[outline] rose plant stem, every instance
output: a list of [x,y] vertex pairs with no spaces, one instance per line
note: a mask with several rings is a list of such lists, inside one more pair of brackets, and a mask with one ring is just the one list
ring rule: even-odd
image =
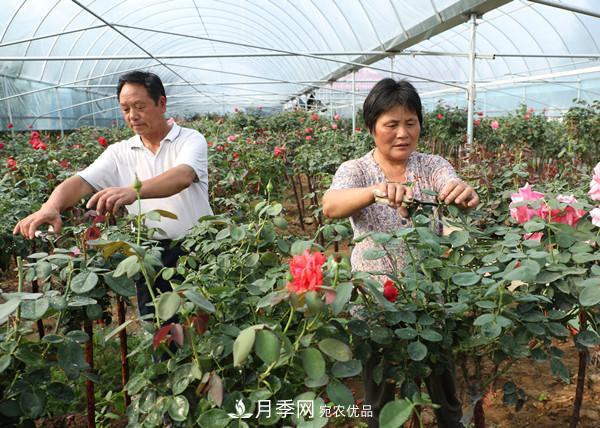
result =
[[[127,340],[126,327],[119,332],[120,348],[121,369],[122,385],[124,390],[129,378],[129,372],[127,356]],[[118,299],[118,322],[121,326],[125,321],[125,305],[123,300],[120,296]],[[125,406],[129,406],[131,401],[128,393],[124,391]]]
[[[92,380],[86,379],[85,383],[86,389],[87,413],[87,428],[95,428],[95,406],[94,385]],[[84,331],[89,335],[89,339],[85,344],[85,360],[89,365],[90,373],[93,373],[93,328],[91,320],[84,320]]]
[[[588,354],[588,350],[582,345],[577,344],[579,356],[578,372],[577,379],[576,392],[574,400],[573,411],[570,423],[569,428],[576,428],[579,421],[581,408],[583,399]],[[586,312],[582,311],[579,314],[579,331],[582,332],[586,330],[587,326],[587,319]]]

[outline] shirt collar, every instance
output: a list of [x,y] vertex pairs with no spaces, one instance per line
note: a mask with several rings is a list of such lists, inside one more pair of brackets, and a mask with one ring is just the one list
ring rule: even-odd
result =
[[[165,137],[161,140],[161,144],[164,142],[170,142],[174,140],[179,136],[181,131],[181,127],[177,124],[173,124],[170,130]],[[144,146],[140,136],[136,134],[132,139],[131,144],[131,148],[144,148]]]

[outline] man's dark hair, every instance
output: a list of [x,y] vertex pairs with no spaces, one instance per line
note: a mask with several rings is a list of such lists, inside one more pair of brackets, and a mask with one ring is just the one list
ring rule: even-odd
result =
[[396,81],[391,78],[385,78],[378,82],[371,90],[364,101],[363,108],[363,115],[366,126],[371,133],[374,132],[376,123],[379,117],[383,114],[398,106],[402,106],[406,108],[417,115],[421,129],[422,127],[422,105],[421,100],[416,90],[412,84],[405,80]]
[[133,71],[122,75],[119,79],[117,89],[117,97],[120,98],[120,94],[123,87],[126,83],[135,84],[139,84],[145,87],[149,95],[154,101],[157,106],[161,96],[166,97],[165,89],[160,78],[156,74],[140,71]]

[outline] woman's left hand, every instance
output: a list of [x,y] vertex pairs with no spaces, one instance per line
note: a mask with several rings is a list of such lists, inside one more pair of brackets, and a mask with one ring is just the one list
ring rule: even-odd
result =
[[480,202],[478,195],[471,186],[461,180],[456,180],[456,179],[447,183],[439,193],[439,200],[444,202],[446,204],[454,203],[461,208],[475,208]]

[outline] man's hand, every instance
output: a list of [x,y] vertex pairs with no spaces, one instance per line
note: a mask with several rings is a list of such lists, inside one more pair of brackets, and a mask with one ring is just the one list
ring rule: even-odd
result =
[[479,203],[479,197],[472,187],[460,180],[455,179],[447,183],[443,188],[439,194],[439,200],[448,205],[453,203],[463,209],[476,207]]
[[99,215],[102,215],[109,212],[116,214],[121,207],[131,204],[136,201],[137,197],[135,190],[131,187],[108,187],[94,194],[87,203],[86,207],[90,209],[96,206],[96,210]]
[[30,215],[18,222],[12,233],[16,235],[20,234],[27,239],[32,239],[35,237],[35,233],[40,225],[45,224],[51,225],[54,230],[54,233],[59,233],[62,226],[62,221],[59,210],[49,207],[42,206],[40,210]]

